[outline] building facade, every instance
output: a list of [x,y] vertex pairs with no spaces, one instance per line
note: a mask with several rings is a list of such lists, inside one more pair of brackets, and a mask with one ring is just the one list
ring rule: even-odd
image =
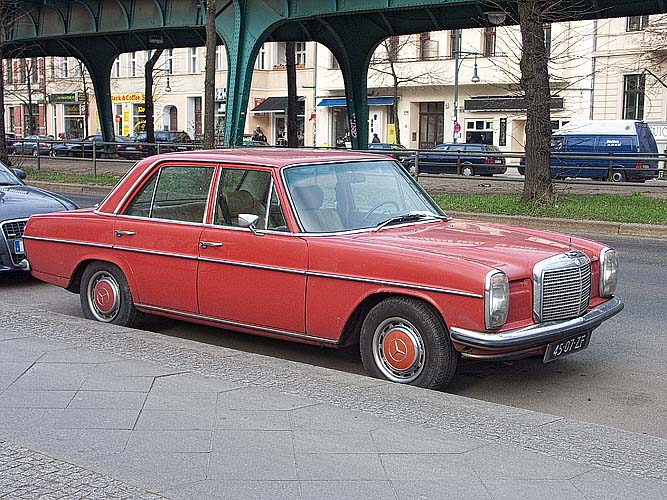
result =
[[[428,148],[443,142],[477,142],[493,144],[508,152],[522,152],[525,142],[525,105],[519,85],[520,37],[518,27],[491,27],[478,29],[443,31],[386,39],[374,53],[368,77],[369,137],[376,135],[381,142],[399,142],[409,149]],[[565,23],[545,26],[545,39],[550,56],[552,128],[556,129],[570,120],[593,119],[643,119],[651,125],[663,149],[667,148],[667,86],[661,76],[666,68],[667,42],[659,15]],[[82,65],[74,58],[46,58],[5,61],[6,128],[22,137],[31,128],[37,133],[78,138],[100,131],[91,81]],[[297,77],[299,142],[304,146],[341,147],[350,144],[343,80],[336,60],[324,46],[309,42],[295,42]],[[202,136],[205,48],[164,49],[153,71],[154,129],[184,131],[196,140]],[[255,63],[245,127],[247,135],[259,126],[270,144],[285,143],[287,88],[284,42],[264,43]],[[116,135],[135,136],[145,129],[144,66],[153,53],[144,51],[122,54],[114,63],[110,74]],[[221,138],[225,117],[227,66],[225,47],[216,48],[215,130]],[[28,104],[26,92],[33,96]]]

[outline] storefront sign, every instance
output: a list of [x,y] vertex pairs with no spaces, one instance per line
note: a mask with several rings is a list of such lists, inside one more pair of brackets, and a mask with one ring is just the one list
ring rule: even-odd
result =
[[48,95],[48,101],[50,104],[63,103],[74,103],[79,101],[79,92],[71,92],[73,93],[52,94]]
[[112,102],[117,103],[130,102],[139,103],[143,103],[145,100],[145,93],[129,93],[127,94],[112,94],[111,98]]

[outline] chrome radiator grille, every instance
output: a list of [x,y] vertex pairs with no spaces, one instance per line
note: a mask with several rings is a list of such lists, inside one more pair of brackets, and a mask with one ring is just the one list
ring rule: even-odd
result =
[[536,321],[540,322],[566,319],[579,316],[587,310],[589,304],[591,291],[591,265],[587,256],[580,252],[569,252],[541,262],[536,265],[534,271],[534,312]]
[[20,220],[7,221],[0,224],[4,238],[7,244],[8,250],[14,264],[18,264],[25,256],[22,254],[15,253],[14,244],[15,240],[23,237],[25,227],[27,223],[27,219]]

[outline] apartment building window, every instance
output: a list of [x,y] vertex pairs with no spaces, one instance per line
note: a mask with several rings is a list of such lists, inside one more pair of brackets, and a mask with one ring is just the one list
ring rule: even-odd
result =
[[69,63],[69,59],[66,57],[61,57],[60,60],[59,66],[60,72],[60,78],[67,78],[70,76]]
[[30,73],[31,83],[36,84],[40,83],[39,82],[40,66],[40,60],[36,59],[31,59],[30,64],[30,69],[29,67]]
[[165,63],[164,68],[167,73],[167,74],[172,75],[173,73],[173,60],[174,58],[173,53],[173,49],[167,49],[165,52]]
[[329,69],[335,70],[339,70],[340,68],[339,62],[338,61],[333,53],[332,52],[330,62]]
[[14,83],[14,74],[13,61],[11,60],[3,60],[2,63],[6,69],[5,74],[5,84],[9,85],[13,85]]
[[295,42],[294,47],[295,45],[295,64],[298,66],[305,66],[306,62],[306,42]]
[[544,27],[545,40],[545,44],[546,54],[549,55],[551,54],[552,42],[552,28],[551,24],[545,24]]
[[484,27],[484,34],[483,55],[486,57],[492,57],[496,55],[496,27]]
[[81,77],[82,75],[82,64],[79,60],[75,59],[73,62],[71,73],[73,77]]
[[267,57],[266,44],[263,44],[260,48],[257,57],[256,64],[256,68],[260,70],[264,70],[267,69]]
[[649,15],[644,15],[642,16],[631,16],[627,18],[626,31],[629,32],[633,32],[645,30],[649,23]]
[[197,47],[191,47],[189,50],[189,61],[188,68],[190,75],[198,72],[199,63],[198,62],[198,51]]
[[112,76],[116,78],[120,78],[120,68],[121,66],[119,57],[117,57],[114,62],[112,68]]
[[431,39],[430,32],[419,33],[419,52],[418,56],[420,60],[426,60],[437,59],[439,52],[438,45],[438,41]]
[[136,77],[137,61],[136,52],[131,52],[130,55],[130,65],[129,72],[131,77]]
[[224,52],[223,50],[224,46],[219,44],[216,48],[215,66],[215,70],[222,70],[223,68],[223,62]]
[[624,75],[624,91],[623,114],[623,119],[642,120],[644,115],[645,79],[645,75],[643,74]]

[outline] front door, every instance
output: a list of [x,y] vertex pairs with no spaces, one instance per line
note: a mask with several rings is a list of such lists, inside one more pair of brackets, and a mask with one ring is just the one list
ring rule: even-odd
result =
[[[199,277],[199,298],[200,314],[228,322],[235,326],[258,327],[262,330],[278,330],[274,333],[305,333],[305,305],[307,245],[303,239],[288,233],[269,170],[247,167],[224,166],[220,178],[212,225],[205,228],[201,235]],[[259,217],[256,235],[250,229],[240,227],[239,214],[251,214]]]

